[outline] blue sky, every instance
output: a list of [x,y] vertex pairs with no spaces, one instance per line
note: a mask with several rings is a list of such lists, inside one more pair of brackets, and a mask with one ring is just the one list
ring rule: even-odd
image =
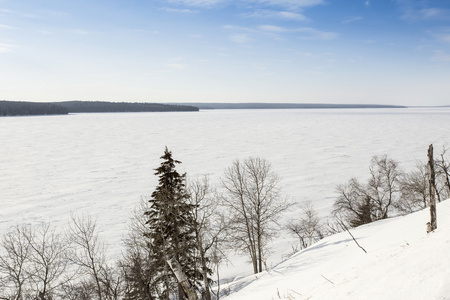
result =
[[0,99],[24,101],[49,101],[82,100],[148,102],[274,102],[297,103],[373,103],[411,105],[450,105],[450,1],[398,0],[146,0],[0,0]]

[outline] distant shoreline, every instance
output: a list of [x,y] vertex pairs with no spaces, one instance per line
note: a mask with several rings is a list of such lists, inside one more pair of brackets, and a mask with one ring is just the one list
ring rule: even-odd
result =
[[[407,106],[389,105],[363,104],[335,104],[313,103],[208,103],[193,102],[189,103],[183,103],[185,105],[193,106],[197,107],[202,110],[225,109],[326,109],[349,108],[407,108]],[[182,103],[169,103],[177,105],[182,104]]]
[[174,112],[195,111],[199,111],[199,108],[192,106],[180,104],[181,105],[170,104],[148,103],[109,102],[95,101],[76,101],[54,102],[35,102],[13,101],[4,101],[0,101],[0,116],[22,116],[45,115],[66,115],[70,113],[98,113],[133,112]]
[[364,108],[368,109],[387,108],[408,108],[408,106],[368,104],[334,104],[312,103],[203,103],[199,102],[185,103],[168,103],[164,104],[160,103],[114,102],[94,101],[75,101],[53,102],[40,102],[8,101],[4,100],[0,102],[0,116],[22,116],[45,115],[66,115],[70,113],[101,113],[134,112],[178,112],[223,109],[326,109],[353,109]]

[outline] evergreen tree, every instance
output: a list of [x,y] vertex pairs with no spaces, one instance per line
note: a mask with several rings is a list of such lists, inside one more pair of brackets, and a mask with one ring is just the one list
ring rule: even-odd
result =
[[182,270],[188,277],[192,285],[198,287],[201,276],[201,272],[197,265],[196,257],[197,253],[194,230],[196,223],[192,213],[195,206],[188,202],[189,196],[185,189],[185,174],[180,175],[175,169],[175,165],[182,162],[173,159],[172,154],[166,147],[160,167],[154,170],[159,178],[159,184],[153,192],[149,201],[150,205],[150,209],[146,212],[148,228],[147,237],[149,238],[148,246],[152,248],[152,256],[151,261],[155,262],[156,276],[153,283],[159,286],[155,289],[160,291],[158,298],[163,299],[169,299],[178,288],[178,299],[187,299],[187,297],[176,279],[167,262],[169,259],[176,259],[181,266]]
[[358,204],[357,203],[356,214],[353,218],[349,220],[350,226],[355,227],[370,223],[374,220],[372,218],[373,210],[373,206],[371,202],[371,198],[368,196],[366,196],[363,202]]

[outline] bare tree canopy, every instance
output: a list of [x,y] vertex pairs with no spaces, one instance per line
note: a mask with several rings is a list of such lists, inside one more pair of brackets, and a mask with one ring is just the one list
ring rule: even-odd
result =
[[427,165],[417,161],[415,169],[408,173],[403,174],[400,179],[401,196],[399,200],[395,205],[395,207],[399,212],[404,213],[410,213],[427,207],[429,202],[429,173]]
[[210,182],[209,177],[205,175],[201,179],[197,179],[189,181],[187,186],[187,190],[190,196],[189,201],[194,208],[192,212],[193,214],[195,237],[201,269],[204,288],[203,297],[206,300],[211,300],[213,295],[211,287],[212,281],[209,276],[212,274],[212,268],[215,267],[218,273],[218,264],[220,261],[212,258],[219,255],[224,256],[219,246],[224,239],[224,233],[226,228],[226,224],[224,216],[220,211],[219,198],[216,191],[212,186]]
[[231,217],[230,234],[234,243],[236,248],[249,253],[253,265],[254,273],[262,272],[263,268],[264,252],[268,242],[275,235],[275,229],[279,227],[278,220],[281,214],[289,207],[289,203],[282,197],[278,186],[280,180],[277,174],[273,171],[270,163],[263,158],[246,158],[243,162],[237,160],[226,170],[222,179],[222,185],[224,189],[223,201],[230,210]]
[[295,220],[291,220],[286,226],[286,229],[290,232],[296,235],[299,239],[300,245],[300,249],[309,247],[312,243],[317,241],[323,238],[322,225],[319,217],[316,211],[312,202],[308,201],[301,204],[301,209],[302,211],[299,219]]
[[372,157],[369,169],[370,175],[369,179],[366,185],[361,184],[357,179],[353,178],[349,180],[347,184],[337,186],[338,197],[334,204],[333,214],[337,215],[353,227],[369,223],[373,221],[387,218],[390,212],[396,205],[400,198],[400,179],[403,174],[395,160],[389,158],[385,155],[380,157],[376,156]]

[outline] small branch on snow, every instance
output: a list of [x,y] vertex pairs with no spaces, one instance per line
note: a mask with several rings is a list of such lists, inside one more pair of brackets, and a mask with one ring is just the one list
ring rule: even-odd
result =
[[366,253],[368,252],[361,246],[359,244],[345,224],[341,221],[339,220],[338,224],[339,223],[343,229],[347,231],[358,246],[360,248]]
[[332,281],[328,279],[324,276],[321,274],[322,277],[326,280],[334,285],[334,281],[333,283]]
[[299,293],[291,289],[288,289],[288,290],[293,292],[301,296],[302,294]]

